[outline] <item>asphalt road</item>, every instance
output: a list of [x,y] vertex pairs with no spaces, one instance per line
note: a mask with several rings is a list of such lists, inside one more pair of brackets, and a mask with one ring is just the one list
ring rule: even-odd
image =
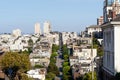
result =
[[59,47],[58,55],[56,61],[56,65],[58,68],[60,72],[60,75],[58,76],[56,76],[55,80],[62,80],[63,73],[62,72],[62,64],[64,61],[62,58],[62,34],[60,34],[59,37],[59,43],[60,49]]
[[56,79],[54,80],[62,80],[62,73],[63,75],[62,70],[62,66],[63,60],[60,54],[57,56],[56,66],[58,67],[58,68],[60,72],[60,75],[56,77],[58,78]]

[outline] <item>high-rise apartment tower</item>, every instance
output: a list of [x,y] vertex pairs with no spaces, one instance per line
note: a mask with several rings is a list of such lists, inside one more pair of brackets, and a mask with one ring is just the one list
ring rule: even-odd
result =
[[41,24],[37,23],[35,25],[35,34],[41,34],[40,25]]
[[49,34],[51,31],[51,26],[50,22],[46,21],[44,23],[44,34]]

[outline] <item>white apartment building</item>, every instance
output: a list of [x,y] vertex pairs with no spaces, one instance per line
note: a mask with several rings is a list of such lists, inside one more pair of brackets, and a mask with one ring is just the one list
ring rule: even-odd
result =
[[77,33],[75,32],[62,32],[62,34],[63,44],[66,44],[69,39],[77,38]]
[[13,30],[13,34],[12,32],[13,36],[17,37],[20,36],[21,36],[21,30],[20,29],[17,29]]
[[[55,32],[51,32],[51,36],[50,34],[48,38],[51,40],[52,44],[60,45],[59,44],[59,33]],[[50,39],[51,38],[53,39]]]
[[[77,56],[81,59],[91,59],[96,57],[97,55],[97,50],[95,49],[90,50],[92,49],[81,49],[81,51],[77,50],[74,50],[73,55],[73,56]],[[91,53],[91,51],[92,51],[92,52]]]
[[114,80],[114,76],[115,76],[117,72],[120,72],[120,35],[119,37],[120,33],[120,17],[119,17],[113,21],[110,22],[103,25],[102,24],[103,34],[103,43],[104,49],[103,64],[104,76],[104,80]]
[[[71,65],[73,70],[72,70],[73,72],[75,68],[73,68],[77,65],[79,65],[79,68],[80,74],[84,74],[89,72],[92,71],[92,64],[91,64],[93,60],[94,62],[94,60],[97,55],[97,50],[95,49],[82,49],[82,47],[78,46],[73,46],[73,56],[72,56],[68,59],[70,59],[70,67]],[[96,66],[95,62],[92,63],[94,63],[93,65],[94,69]],[[94,52],[91,52],[92,51]]]
[[92,25],[86,28],[86,30],[87,34],[90,35],[92,34],[97,36],[100,37],[101,36],[101,32],[102,30],[100,26],[98,25]]
[[35,27],[35,34],[41,34],[40,23],[36,23],[34,29]]
[[36,80],[45,80],[46,69],[44,68],[39,68],[41,69],[29,70],[27,73],[28,77],[32,78]]
[[51,26],[50,22],[46,21],[44,23],[44,34],[49,34],[51,31]]

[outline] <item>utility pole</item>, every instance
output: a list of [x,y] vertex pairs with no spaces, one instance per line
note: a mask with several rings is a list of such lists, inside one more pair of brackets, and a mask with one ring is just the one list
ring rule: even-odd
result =
[[91,59],[92,63],[91,61],[92,69],[92,80],[94,80],[94,73],[93,60],[94,60],[93,57],[93,33],[91,33],[91,41],[92,39],[91,46]]

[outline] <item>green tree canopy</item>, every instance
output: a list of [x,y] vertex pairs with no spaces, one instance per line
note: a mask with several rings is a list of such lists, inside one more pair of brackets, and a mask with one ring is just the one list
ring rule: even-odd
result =
[[69,74],[70,68],[70,66],[67,66],[63,67],[63,74]]
[[30,38],[28,41],[28,44],[31,48],[33,45],[33,40]]
[[33,40],[30,38],[28,41],[28,53],[30,54],[32,51],[33,44]]
[[49,72],[48,74],[47,72],[46,79],[47,80],[53,80],[55,78],[55,74],[51,72]]
[[63,55],[67,54],[68,56],[68,52],[67,45],[63,45]]
[[63,67],[69,66],[69,62],[63,62]]
[[56,63],[56,56],[59,55],[55,52],[54,51],[51,55],[50,59],[50,63]]
[[44,68],[44,66],[40,65],[35,65],[34,68]]
[[48,67],[48,72],[51,72],[57,75],[59,75],[59,69],[58,68],[54,63],[50,63]]
[[30,68],[30,63],[28,55],[24,54],[21,54],[14,52],[15,53],[11,52],[7,52],[9,53],[5,53],[5,54],[1,60],[1,65],[2,69],[5,74],[10,76],[10,78],[12,78],[14,80],[14,76],[15,77],[21,73],[27,72]]
[[[87,73],[84,75],[82,80],[92,80],[92,72],[88,72],[90,73]],[[94,80],[97,80],[97,76],[95,71],[94,74]]]
[[97,50],[97,56],[103,56],[103,49],[99,42],[96,38],[93,38],[93,48],[96,48]]
[[69,57],[70,56],[66,54],[64,55],[63,56],[65,61],[68,61]]
[[55,52],[54,51],[51,55],[51,58],[54,58],[59,55]]
[[98,42],[97,38],[93,38],[93,46],[95,44],[100,45],[99,40]]
[[59,50],[59,46],[54,44],[52,46],[52,53],[55,52],[57,52]]

